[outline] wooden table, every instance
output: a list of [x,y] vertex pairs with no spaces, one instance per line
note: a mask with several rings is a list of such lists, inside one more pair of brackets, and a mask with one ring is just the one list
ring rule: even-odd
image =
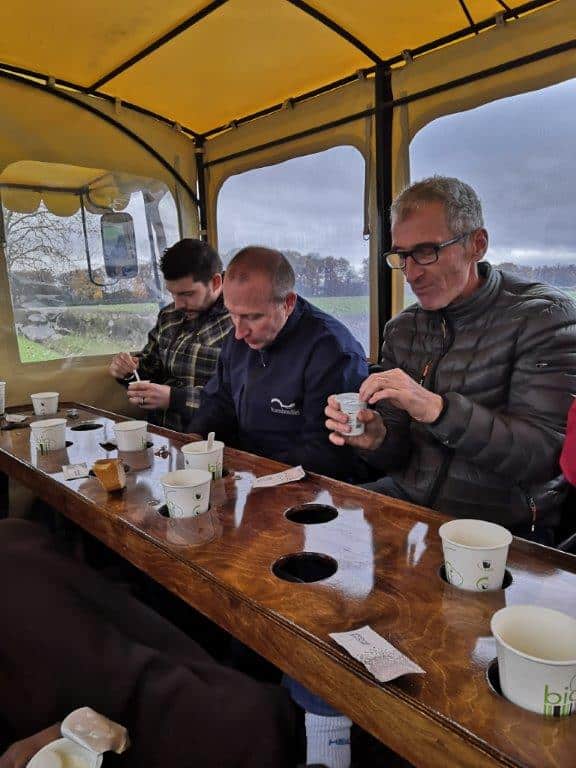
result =
[[[163,518],[153,504],[162,498],[159,476],[184,465],[179,448],[186,440],[180,435],[153,427],[149,452],[122,456],[130,468],[125,492],[108,495],[94,478],[64,481],[60,465],[118,455],[99,446],[113,435],[109,425],[120,417],[80,405],[80,420],[93,420],[103,428],[79,433],[69,419],[68,439],[73,442],[66,451],[37,456],[30,449],[30,431],[25,428],[0,432],[0,470],[33,488],[38,495],[215,622],[321,696],[417,766],[561,766],[565,768],[576,763],[576,717],[549,720],[514,706],[488,688],[486,670],[496,654],[489,626],[491,615],[505,605],[530,603],[554,607],[576,616],[576,557],[515,539],[507,562],[513,579],[508,589],[487,593],[466,593],[447,584],[438,576],[442,558],[438,529],[444,518],[428,510],[312,474],[300,482],[269,489],[250,490],[254,476],[278,471],[283,465],[227,448],[224,465],[236,475],[213,483],[211,510],[196,520],[178,521]],[[382,686],[327,636],[330,632],[347,631],[368,624],[424,668],[426,676],[411,675]],[[271,569],[282,556],[308,551],[332,558],[338,568],[331,577],[313,583],[294,583],[278,578]],[[312,503],[335,507],[337,518],[321,524],[298,524],[284,516],[289,507]],[[154,453],[164,445],[168,448],[164,459]]]

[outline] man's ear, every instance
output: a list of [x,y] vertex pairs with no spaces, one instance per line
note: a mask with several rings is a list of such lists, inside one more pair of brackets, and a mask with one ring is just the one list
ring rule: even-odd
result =
[[470,237],[472,248],[472,252],[474,261],[480,261],[485,255],[487,251],[489,242],[489,236],[487,230],[483,228],[479,228],[472,233]]
[[215,273],[211,279],[212,289],[214,292],[218,291],[222,288],[223,282],[223,275],[220,273]]
[[297,293],[293,292],[288,293],[284,300],[284,305],[286,310],[288,314],[291,314],[294,309],[297,299]]

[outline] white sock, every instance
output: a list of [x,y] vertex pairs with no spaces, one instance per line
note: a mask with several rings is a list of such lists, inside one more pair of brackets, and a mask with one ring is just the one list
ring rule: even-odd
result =
[[305,722],[307,746],[307,765],[322,764],[330,768],[350,768],[351,760],[350,737],[352,721],[344,715],[330,716],[323,716],[305,712]]

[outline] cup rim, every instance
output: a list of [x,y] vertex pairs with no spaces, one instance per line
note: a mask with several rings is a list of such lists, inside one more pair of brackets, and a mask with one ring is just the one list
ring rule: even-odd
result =
[[66,423],[66,419],[60,418],[56,418],[52,419],[38,420],[30,423],[30,429],[52,429],[56,427],[65,426],[67,422]]
[[[467,518],[456,518],[442,524],[438,529],[438,533],[443,542],[450,543],[459,548],[474,551],[488,551],[501,549],[505,547],[509,547],[513,540],[513,535],[504,527],[493,522]],[[496,544],[476,545],[469,545],[458,542],[450,538],[446,531],[446,529],[455,524],[464,522],[480,523],[484,525],[489,526],[492,530],[497,529],[504,534],[507,541]]]
[[[207,482],[212,482],[212,473],[206,470],[200,469],[190,469],[186,469],[174,470],[161,476],[159,481],[163,487],[167,487],[173,489],[181,489],[189,487],[190,488],[197,487]],[[178,473],[185,473],[198,476],[196,482],[191,481],[190,485],[174,484],[165,479]]]
[[518,656],[537,663],[561,667],[576,665],[576,655],[570,660],[555,660],[531,655],[520,650],[511,645],[502,638],[499,632],[495,631],[494,624],[500,614],[519,608],[523,608],[535,609],[567,618],[576,623],[576,619],[568,614],[558,610],[540,606],[523,604],[519,605],[505,606],[494,613],[491,618],[490,625],[491,632],[497,641],[499,643],[508,650]]
[[205,449],[195,450],[193,446],[206,446],[208,441],[206,439],[201,441],[191,442],[184,445],[180,449],[183,454],[201,455],[214,453],[223,450],[225,446],[224,441],[214,440],[213,443],[213,448],[210,450]]
[[42,392],[38,393],[30,394],[30,398],[32,399],[36,398],[45,399],[56,397],[59,397],[60,392]]
[[119,427],[119,431],[131,431],[148,427],[148,422],[140,420],[126,420],[128,421],[116,422],[113,425],[115,432]]

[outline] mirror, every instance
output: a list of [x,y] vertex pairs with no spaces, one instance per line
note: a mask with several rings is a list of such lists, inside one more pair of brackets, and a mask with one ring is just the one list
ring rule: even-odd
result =
[[133,219],[129,213],[119,212],[112,212],[101,215],[101,233],[105,270],[107,277],[112,278],[132,278],[138,274],[138,267],[136,243]]

